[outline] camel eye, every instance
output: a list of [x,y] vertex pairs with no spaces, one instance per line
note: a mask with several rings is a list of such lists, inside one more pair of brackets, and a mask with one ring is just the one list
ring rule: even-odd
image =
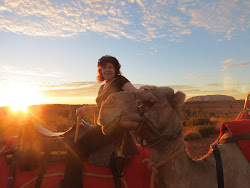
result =
[[149,107],[151,107],[158,101],[156,99],[152,98],[149,99],[145,101],[144,102],[145,105]]

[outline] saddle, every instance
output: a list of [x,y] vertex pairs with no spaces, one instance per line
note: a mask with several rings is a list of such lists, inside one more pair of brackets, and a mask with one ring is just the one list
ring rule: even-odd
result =
[[[119,157],[116,156],[111,160],[112,153],[117,150],[122,140],[119,138],[123,138],[125,130],[124,128],[119,128],[109,135],[103,135],[100,127],[90,126],[80,126],[78,139],[76,143],[74,143],[74,135],[76,127],[75,125],[65,132],[57,132],[55,133],[44,128],[41,124],[32,121],[32,126],[24,126],[16,142],[15,147],[12,148],[12,153],[6,158],[12,169],[9,177],[14,177],[14,174],[16,165],[23,170],[31,170],[39,167],[40,170],[37,181],[38,188],[41,185],[48,163],[66,163],[66,169],[63,183],[65,184],[74,182],[78,182],[78,186],[82,184],[81,179],[82,161],[88,160],[90,164],[109,167],[116,163],[112,161]],[[133,154],[139,153],[136,146],[132,140],[132,138],[126,139],[125,148],[125,158]],[[126,136],[129,138],[129,134]],[[35,151],[31,150],[35,148]],[[66,185],[61,187],[67,187]],[[77,157],[74,155],[77,154]]]
[[[250,144],[250,120],[248,119],[241,119],[241,120],[226,122],[222,123],[218,140],[220,140],[219,143],[223,144],[224,143],[229,143],[236,142],[239,147],[249,162],[250,164],[250,150],[249,152]],[[228,138],[224,139],[221,140],[220,139],[226,130],[228,130],[232,136]]]

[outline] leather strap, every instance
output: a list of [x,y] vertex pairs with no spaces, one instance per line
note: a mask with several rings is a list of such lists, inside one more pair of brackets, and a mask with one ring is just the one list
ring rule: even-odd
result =
[[215,143],[212,145],[211,146],[214,156],[216,163],[217,178],[218,188],[224,188],[224,179],[223,168],[222,161],[220,153],[218,146],[218,143]]
[[44,158],[40,161],[40,170],[35,186],[35,188],[40,188],[42,184],[44,178],[45,172],[46,174],[46,170],[49,154],[48,150],[47,152],[46,150]]
[[113,151],[110,157],[110,165],[112,173],[115,186],[115,188],[122,188],[122,185],[120,179],[120,175],[117,169],[116,164],[116,159],[115,152]]
[[246,140],[250,139],[250,133],[245,133],[247,134],[243,134],[235,136],[234,136],[220,140],[219,143],[222,144],[228,143],[232,143],[242,140]]
[[[135,102],[139,112],[141,119],[140,123],[135,133],[136,137],[135,137],[137,141],[142,147],[147,148],[151,147],[163,141],[163,140],[167,140],[168,142],[168,144],[179,136],[182,132],[182,130],[180,130],[177,134],[173,135],[162,134],[149,119],[145,116],[143,106],[143,104],[140,98],[139,99],[139,94],[138,92],[134,92]],[[146,126],[158,136],[154,139],[149,140],[144,138],[140,138],[139,135],[143,126]],[[147,144],[144,144],[144,140],[148,141],[147,142]]]
[[7,188],[13,188],[14,186],[15,177],[16,167],[15,154],[13,154],[11,161],[9,174]]
[[67,188],[71,187],[78,188],[82,188],[83,186],[82,175],[82,171],[83,165],[81,161],[69,150],[67,156],[66,167],[64,175],[64,179],[60,182],[60,188]]
[[[217,179],[218,184],[218,188],[224,188],[224,182],[223,167],[221,158],[220,153],[218,146],[218,143],[214,143],[216,144],[211,145],[211,147],[213,151],[214,157],[216,161]],[[234,136],[227,138],[224,139],[219,141],[219,144],[234,143],[241,140],[246,140],[250,139],[250,133],[245,133],[247,134],[243,134],[235,136]]]

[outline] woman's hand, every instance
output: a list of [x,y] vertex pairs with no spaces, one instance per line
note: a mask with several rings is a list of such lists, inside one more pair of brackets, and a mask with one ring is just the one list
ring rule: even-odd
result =
[[97,106],[84,106],[76,110],[76,115],[77,117],[80,116],[80,118],[85,118],[83,117],[87,115],[88,114],[92,114],[90,113],[95,114],[93,113],[97,112],[98,109]]
[[156,88],[156,86],[152,86],[147,85],[143,86],[142,86],[138,89],[142,91],[148,90],[152,90]]
[[88,107],[86,106],[84,106],[76,110],[76,114],[77,118],[79,115],[81,119],[86,112]]

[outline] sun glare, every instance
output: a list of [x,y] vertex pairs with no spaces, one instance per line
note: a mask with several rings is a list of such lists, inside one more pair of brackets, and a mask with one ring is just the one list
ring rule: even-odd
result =
[[28,106],[19,104],[15,105],[11,105],[11,110],[15,112],[20,110],[24,112],[26,112],[28,110]]
[[25,112],[26,111],[27,111],[29,105],[39,104],[43,103],[43,97],[38,93],[37,89],[36,89],[25,83],[17,83],[13,84],[13,83],[5,87],[2,93],[0,94],[2,95],[1,99],[4,100],[1,105],[10,106],[12,110],[13,111],[17,111],[21,110]]

